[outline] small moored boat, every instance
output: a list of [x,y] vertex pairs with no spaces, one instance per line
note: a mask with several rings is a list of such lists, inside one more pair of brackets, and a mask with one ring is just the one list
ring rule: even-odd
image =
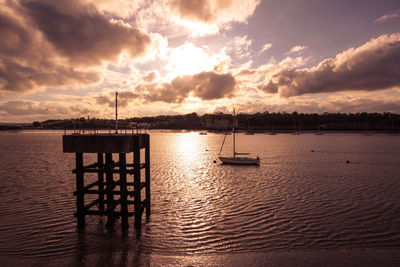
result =
[[[257,156],[256,158],[246,157],[242,157],[238,155],[247,155],[250,153],[240,153],[235,151],[235,127],[233,126],[232,133],[233,133],[233,156],[231,157],[219,157],[220,161],[224,164],[237,165],[259,165],[261,159]],[[221,147],[220,152],[221,154],[221,152],[225,141],[226,135],[225,137]],[[235,119],[235,109],[234,112],[233,118]],[[233,124],[234,125],[235,125],[235,121]]]

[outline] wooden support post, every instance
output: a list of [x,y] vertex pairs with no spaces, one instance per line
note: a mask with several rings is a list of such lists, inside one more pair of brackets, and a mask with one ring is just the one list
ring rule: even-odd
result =
[[146,217],[149,217],[151,212],[150,205],[150,199],[151,195],[150,190],[150,136],[148,135],[146,136],[145,149],[145,182],[146,206]]
[[142,207],[141,200],[141,188],[140,184],[141,180],[140,157],[140,155],[139,136],[134,136],[135,140],[134,145],[133,159],[134,171],[134,204],[135,222],[135,226],[140,228],[141,224],[141,205]]
[[[98,199],[99,209],[100,211],[104,211],[104,171],[99,171],[98,174],[98,183],[99,195]],[[100,170],[104,170],[103,162],[104,164],[103,157],[103,153],[98,153],[97,156],[97,161],[98,169]]]
[[114,200],[113,193],[114,185],[112,168],[114,163],[112,159],[112,153],[106,153],[105,156],[106,164],[105,169],[106,167],[106,193],[107,199],[106,204],[107,202],[107,210],[108,214],[107,221],[106,225],[109,226],[113,224],[115,218],[114,218],[112,213],[114,208],[113,206],[114,204]]
[[79,228],[81,228],[85,226],[85,214],[84,193],[84,182],[83,161],[83,153],[76,153],[76,195],[77,217],[77,223]]
[[128,221],[128,212],[127,193],[127,189],[126,168],[126,154],[124,153],[119,153],[119,160],[120,180],[120,190],[121,194],[120,198],[121,202],[121,218],[122,228],[126,230],[129,226]]

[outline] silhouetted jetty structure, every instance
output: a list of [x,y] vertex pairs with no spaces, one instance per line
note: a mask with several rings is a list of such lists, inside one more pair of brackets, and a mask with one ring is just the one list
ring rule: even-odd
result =
[[[129,228],[128,217],[134,216],[135,227],[140,227],[142,215],[145,209],[147,218],[150,214],[150,139],[148,134],[136,133],[131,134],[116,133],[114,134],[107,133],[89,134],[63,134],[63,152],[68,153],[75,153],[76,157],[76,165],[73,171],[76,175],[76,190],[73,195],[76,195],[76,205],[77,209],[76,214],[78,227],[85,227],[85,215],[94,215],[107,216],[107,226],[111,225],[119,218],[121,218],[122,229]],[[97,154],[97,162],[84,165],[84,158],[90,157],[84,157],[84,153],[92,153]],[[85,174],[95,173],[94,181],[89,179],[94,177],[88,177],[86,184],[85,181]],[[132,162],[127,162],[127,153],[133,153],[133,157]],[[144,162],[142,162],[141,153],[144,149]],[[142,175],[144,168],[144,180]]]

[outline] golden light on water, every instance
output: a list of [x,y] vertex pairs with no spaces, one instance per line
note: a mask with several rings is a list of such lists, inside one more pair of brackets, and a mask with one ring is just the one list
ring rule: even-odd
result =
[[181,188],[180,192],[180,196],[184,201],[188,201],[191,199],[201,199],[203,194],[204,186],[207,182],[206,177],[201,173],[204,171],[205,159],[204,136],[200,136],[198,132],[190,132],[177,135],[173,143],[175,147],[176,151],[176,156],[174,164],[180,170],[177,174],[177,182]]

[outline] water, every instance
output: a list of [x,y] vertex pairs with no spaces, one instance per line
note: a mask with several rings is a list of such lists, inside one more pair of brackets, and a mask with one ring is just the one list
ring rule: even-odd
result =
[[[317,259],[317,263],[322,264],[327,255],[344,265],[351,265],[373,254],[377,262],[393,264],[399,261],[400,231],[400,136],[348,134],[338,133],[319,136],[308,134],[299,135],[281,134],[274,136],[263,134],[250,135],[238,134],[237,152],[249,152],[261,158],[261,166],[231,166],[214,163],[224,136],[216,134],[200,135],[196,132],[151,131],[152,213],[150,219],[144,223],[140,232],[134,230],[132,216],[130,220],[131,227],[128,233],[122,233],[119,220],[110,230],[105,227],[105,219],[97,216],[87,217],[87,227],[81,232],[76,229],[74,190],[75,179],[71,171],[74,167],[74,155],[62,153],[61,131],[25,131],[20,132],[0,132],[0,261],[12,265],[40,264],[61,265],[105,265],[109,264],[130,265],[135,262],[144,265],[262,265],[272,259],[278,265],[292,265],[302,258],[306,266]],[[231,155],[231,135],[222,154]]]

